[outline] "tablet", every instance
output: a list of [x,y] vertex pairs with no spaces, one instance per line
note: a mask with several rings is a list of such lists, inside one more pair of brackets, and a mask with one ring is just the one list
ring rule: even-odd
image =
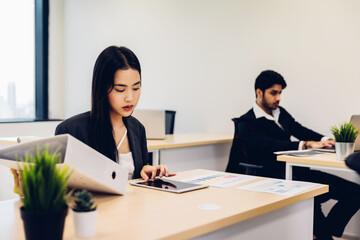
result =
[[160,190],[176,193],[181,193],[191,191],[208,187],[208,185],[203,185],[184,182],[174,180],[170,180],[167,178],[157,178],[153,181],[150,180],[148,181],[143,180],[134,182],[130,182],[131,185],[143,187]]

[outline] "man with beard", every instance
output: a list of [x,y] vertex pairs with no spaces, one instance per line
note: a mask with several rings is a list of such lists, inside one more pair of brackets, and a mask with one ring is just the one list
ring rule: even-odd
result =
[[[283,77],[277,72],[271,70],[267,70],[260,73],[255,82],[255,88],[256,100],[251,109],[239,118],[234,119],[236,132],[231,150],[229,161],[226,171],[229,172],[244,173],[239,164],[240,162],[262,166],[257,171],[256,175],[267,177],[280,178],[284,178],[285,174],[285,163],[276,161],[276,157],[273,152],[280,151],[330,147],[334,146],[334,141],[301,125],[283,108],[279,106],[281,92],[287,85]],[[358,210],[360,206],[360,186],[356,184],[327,173],[302,167],[293,167],[293,179],[318,183],[329,185],[329,193],[324,194],[315,198],[314,207],[314,239],[333,239],[332,236],[341,237],[345,227],[350,219]],[[326,218],[322,212],[320,204],[330,199],[334,199],[338,200],[327,216]],[[291,141],[291,136],[297,137],[298,141]]]

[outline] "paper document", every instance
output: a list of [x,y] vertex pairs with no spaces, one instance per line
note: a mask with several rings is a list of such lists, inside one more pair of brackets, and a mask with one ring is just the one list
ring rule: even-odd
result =
[[239,187],[237,187],[237,189],[253,191],[271,193],[285,195],[294,195],[304,191],[310,189],[319,185],[320,184],[298,181],[285,180],[277,179],[267,179]]
[[311,156],[315,155],[328,154],[330,150],[324,151],[319,150],[321,149],[308,149],[306,150],[298,150],[282,151],[274,152],[274,154],[279,155],[284,155],[301,156]]
[[225,188],[228,187],[253,180],[258,178],[259,177],[244,175],[239,175],[224,173],[209,173],[211,174],[206,174],[183,180],[181,180],[185,182],[192,183],[206,185]]

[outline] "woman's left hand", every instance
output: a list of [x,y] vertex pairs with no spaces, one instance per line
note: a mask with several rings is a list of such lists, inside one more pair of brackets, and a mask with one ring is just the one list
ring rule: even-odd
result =
[[154,180],[156,176],[159,176],[160,178],[164,176],[168,177],[170,176],[174,176],[177,174],[173,173],[169,173],[168,169],[166,165],[157,165],[159,166],[144,165],[140,173],[142,178],[146,181],[150,180],[148,179]]

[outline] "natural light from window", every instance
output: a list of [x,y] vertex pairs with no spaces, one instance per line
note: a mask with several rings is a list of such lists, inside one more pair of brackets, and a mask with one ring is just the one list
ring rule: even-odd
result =
[[0,16],[0,27],[1,31],[0,46],[0,73],[0,121],[8,120],[35,119],[35,41],[34,36],[35,32],[34,1],[30,0],[11,0],[9,1],[1,1]]

